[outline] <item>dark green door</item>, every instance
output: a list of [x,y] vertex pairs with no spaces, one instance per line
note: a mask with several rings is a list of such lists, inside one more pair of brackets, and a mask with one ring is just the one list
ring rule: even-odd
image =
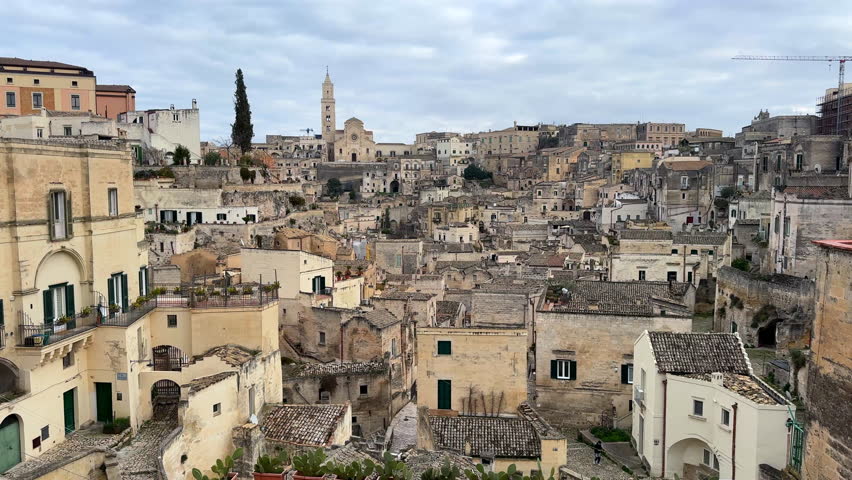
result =
[[438,409],[451,409],[451,380],[438,380]]
[[21,461],[20,438],[20,426],[16,415],[9,415],[0,425],[0,473],[4,472]]
[[96,392],[97,421],[107,423],[113,421],[112,394],[112,387],[111,383],[101,383],[95,382]]
[[75,414],[75,389],[72,389],[65,392],[63,396],[64,412],[64,425],[66,434],[72,432],[76,429]]

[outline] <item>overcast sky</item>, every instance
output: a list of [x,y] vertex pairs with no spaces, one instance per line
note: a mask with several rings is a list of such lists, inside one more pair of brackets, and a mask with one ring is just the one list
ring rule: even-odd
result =
[[130,84],[137,90],[137,108],[188,108],[195,97],[201,112],[202,141],[228,135],[233,117],[234,71],[244,69],[257,143],[268,134],[299,135],[302,128],[320,129],[319,103],[326,64],[335,83],[338,129],[348,117],[358,116],[379,142],[413,142],[415,132],[438,130],[467,132],[504,128],[512,124],[652,121],[685,123],[688,129],[699,127],[720,128],[731,136],[764,107],[774,114],[813,113],[816,98],[837,83],[837,65],[806,62],[753,62],[729,60],[736,54],[785,55],[852,55],[852,17],[839,1],[703,1],[628,0],[352,1],[165,1],[81,0],[35,3],[30,0],[3,0],[4,32],[0,55],[72,63],[94,70],[100,83]]

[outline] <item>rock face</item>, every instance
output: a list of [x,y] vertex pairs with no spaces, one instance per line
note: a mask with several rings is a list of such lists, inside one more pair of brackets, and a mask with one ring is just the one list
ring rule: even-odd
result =
[[717,281],[716,307],[714,321],[714,326],[718,331],[739,333],[745,345],[791,348],[800,348],[808,342],[814,314],[814,281],[787,275],[757,276],[729,267],[724,267],[719,270]]

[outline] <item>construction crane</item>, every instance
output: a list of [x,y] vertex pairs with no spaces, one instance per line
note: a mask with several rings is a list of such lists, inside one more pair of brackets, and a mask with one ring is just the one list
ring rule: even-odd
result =
[[301,129],[298,131],[305,132],[306,134],[306,136],[310,136],[311,132],[315,131],[314,130],[310,128],[305,128],[307,129]]
[[836,129],[835,133],[839,135],[841,132],[841,104],[842,98],[841,91],[843,90],[845,65],[847,60],[852,60],[852,56],[765,56],[743,55],[739,55],[732,58],[734,60],[778,61],[797,61],[820,62],[837,62],[839,66],[839,75],[837,95],[837,112]]

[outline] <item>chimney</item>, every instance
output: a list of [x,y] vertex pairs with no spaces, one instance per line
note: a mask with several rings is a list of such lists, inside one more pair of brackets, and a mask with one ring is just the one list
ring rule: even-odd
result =
[[175,108],[174,104],[171,104],[170,106],[170,110],[175,110]]
[[197,109],[197,101],[194,97],[192,100],[192,109]]
[[711,383],[718,386],[724,386],[723,383],[723,374],[720,372],[715,372],[711,374]]

